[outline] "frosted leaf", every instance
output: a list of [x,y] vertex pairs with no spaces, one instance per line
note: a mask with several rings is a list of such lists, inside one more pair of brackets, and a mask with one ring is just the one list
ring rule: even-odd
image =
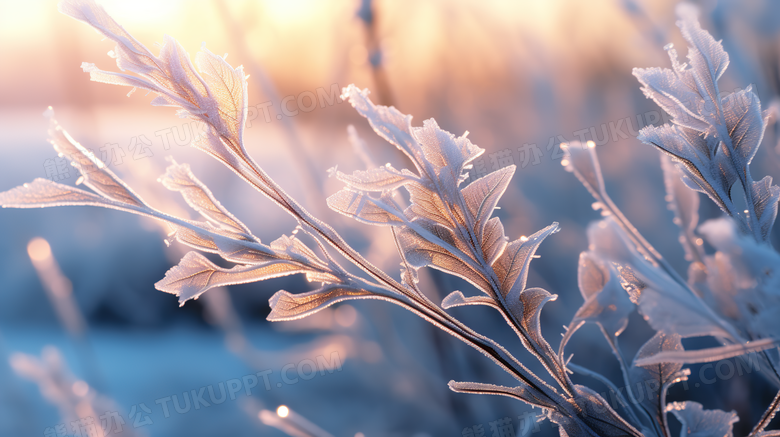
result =
[[[222,236],[214,232],[209,232],[204,229],[200,229],[196,227],[187,226],[183,226],[175,224],[170,224],[172,231],[168,236],[173,240],[202,251],[213,253],[220,253],[219,248],[215,240]],[[207,225],[216,231],[209,223],[204,223]]]
[[595,198],[601,202],[606,192],[599,162],[596,156],[595,148],[588,147],[587,145],[578,142],[574,142],[565,146],[565,160],[567,164],[565,168],[568,172],[572,172],[591,194]]
[[606,437],[633,436],[639,437],[643,435],[615,412],[606,400],[594,391],[585,386],[575,385],[576,393],[574,399],[570,400],[571,406],[571,411],[567,411],[567,415],[553,409],[549,409],[544,412],[550,420],[559,425],[559,436],[564,437],[591,437],[595,435]]
[[756,153],[763,138],[765,127],[765,121],[758,96],[748,90],[740,90],[723,98],[722,102],[726,127],[738,162],[748,166]]
[[595,147],[595,143],[591,142],[584,144],[573,142],[564,148],[565,154],[566,170],[573,173],[595,199],[593,207],[601,209],[603,216],[614,216],[615,222],[625,230],[625,236],[634,242],[635,250],[640,252],[654,263],[662,257],[643,238],[624,216],[620,210],[614,204],[606,191]]
[[422,169],[417,165],[421,154],[420,147],[412,133],[411,116],[402,114],[394,107],[376,106],[368,99],[367,90],[360,90],[353,85],[344,88],[341,98],[348,101],[360,114],[368,120],[375,132],[407,155],[415,165],[419,173]]
[[[137,88],[141,88],[151,91],[157,91],[155,84],[150,81],[128,74],[112,72],[101,70],[93,63],[83,62],[81,66],[83,72],[89,73],[92,81],[114,85],[127,86],[133,87],[127,95],[128,97],[132,95]],[[178,106],[179,102],[171,96],[159,96],[150,103],[154,106]]]
[[270,243],[270,248],[275,251],[280,258],[288,257],[288,259],[302,261],[306,264],[323,266],[327,265],[321,260],[317,256],[312,250],[297,238],[293,236],[283,235]]
[[629,372],[630,379],[636,390],[635,396],[640,403],[641,408],[645,409],[662,429],[667,429],[665,404],[666,388],[674,382],[682,368],[682,364],[676,363],[667,363],[648,365],[641,365],[637,364],[643,359],[667,351],[683,351],[680,335],[674,334],[667,335],[662,332],[658,332],[640,348],[635,357],[634,362]]
[[405,223],[405,218],[402,212],[396,209],[389,195],[384,195],[378,199],[349,188],[345,188],[327,198],[327,203],[330,208],[335,211],[364,223],[378,225],[401,225]]
[[404,262],[402,265],[400,274],[402,282],[406,287],[413,290],[417,290],[417,286],[419,279],[417,272],[413,267]]
[[721,253],[729,255],[733,264],[739,271],[741,278],[737,279],[742,285],[753,284],[753,285],[762,284],[770,285],[769,289],[774,289],[773,285],[780,285],[780,260],[780,255],[770,247],[756,243],[738,233],[733,220],[726,218],[707,220],[699,227],[699,231],[712,246]]
[[120,66],[123,70],[135,68],[140,70],[144,69],[148,71],[156,68],[154,56],[139,42],[134,38],[121,26],[112,19],[101,6],[90,0],[70,0],[59,2],[58,7],[59,11],[66,15],[90,25],[104,36],[117,42],[117,46],[112,52],[113,57],[124,64]]
[[420,151],[424,159],[420,161],[425,163],[425,172],[437,185],[437,189],[447,200],[454,201],[457,196],[457,189],[463,175],[464,167],[484,152],[484,150],[474,145],[466,137],[456,137],[452,134],[441,129],[433,119],[423,121],[423,126],[413,128],[414,134],[418,140],[421,147]]
[[104,36],[117,44],[113,52],[119,69],[128,73],[111,72],[100,70],[92,64],[85,63],[83,67],[94,81],[146,89],[158,95],[152,103],[157,106],[161,105],[179,107],[178,115],[207,123],[208,129],[193,140],[193,145],[215,157],[274,200],[283,204],[283,197],[267,184],[266,177],[247,154],[243,144],[243,131],[248,107],[246,78],[241,67],[233,69],[220,57],[215,55],[203,47],[195,59],[201,73],[196,70],[184,48],[171,37],[165,36],[159,55],[155,56],[109,16],[103,8],[91,0],[65,0],[60,2],[59,9],[63,13],[88,24]]
[[201,73],[210,97],[214,100],[217,106],[216,108],[209,104],[205,106],[211,124],[216,127],[222,137],[229,138],[233,143],[233,148],[240,150],[244,155],[243,144],[243,131],[246,120],[248,103],[247,90],[247,85],[243,71],[243,67],[233,68],[221,57],[214,54],[206,49],[205,44],[196,55],[195,63]]
[[[399,113],[396,109],[375,105],[368,99],[365,91],[360,91],[352,85],[344,89],[344,95],[361,114],[366,117],[371,125],[378,134],[405,152],[414,163],[417,174],[407,171],[396,172],[390,167],[380,171],[395,173],[388,181],[394,186],[403,185],[410,191],[411,205],[405,212],[408,219],[424,218],[441,224],[456,230],[460,239],[468,240],[468,229],[472,228],[474,218],[465,216],[463,196],[457,186],[462,179],[464,167],[484,150],[472,145],[465,137],[455,137],[448,132],[441,130],[433,120],[425,120],[423,127],[412,128],[411,117]],[[374,179],[380,175],[378,169],[372,173],[355,173],[360,180],[370,185],[364,188],[371,190],[383,189],[384,182],[374,186]],[[357,185],[358,181],[352,179],[345,182]],[[464,230],[455,229],[460,226],[466,226]],[[399,175],[404,176],[405,180],[401,180]]]
[[661,155],[661,165],[664,175],[664,180],[669,206],[675,215],[675,221],[680,228],[680,241],[684,249],[688,261],[701,261],[705,255],[702,245],[696,243],[697,237],[694,231],[698,225],[699,218],[698,214],[699,198],[697,194],[686,186],[682,179],[684,175],[680,169],[674,165],[670,157]]
[[607,266],[596,257],[588,252],[584,252],[580,254],[578,266],[578,287],[584,299],[587,300],[601,292],[611,279],[611,273]]
[[482,291],[488,293],[491,288],[488,282],[481,273],[478,272],[471,266],[449,250],[437,245],[422,237],[416,232],[408,228],[404,228],[398,234],[399,241],[404,249],[405,255],[410,265],[417,268],[429,266],[460,277],[466,280]]
[[708,220],[698,228],[703,237],[718,251],[713,255],[705,258],[706,269],[694,278],[694,284],[720,313],[729,318],[752,338],[780,338],[780,329],[776,318],[780,304],[780,255],[772,248],[738,232],[733,220],[726,218]]
[[[646,96],[654,100],[672,116],[673,125],[647,126],[640,131],[639,139],[671,155],[684,171],[684,179],[689,186],[706,194],[725,212],[740,221],[740,229],[762,243],[767,241],[777,213],[777,204],[780,199],[780,187],[772,186],[769,178],[755,183],[750,173],[749,165],[761,142],[766,126],[765,117],[758,98],[749,88],[721,97],[717,82],[730,61],[721,44],[700,27],[697,19],[698,11],[693,5],[682,4],[676,9],[680,20],[677,24],[689,45],[689,65],[679,63],[675,49],[669,50],[673,69],[634,69],[634,74],[642,84]],[[748,204],[747,216],[743,216],[732,201],[730,193],[736,181],[740,181]]]
[[703,264],[694,263],[690,265],[688,274],[691,287],[699,293],[708,305],[724,318],[736,321],[740,319],[740,309],[736,299],[740,292],[736,283],[736,272],[727,255],[716,252],[713,256],[705,256]]
[[677,333],[685,338],[689,337],[710,336],[729,338],[736,338],[734,330],[691,294],[670,281],[664,281],[647,287],[641,291],[641,295],[638,303],[639,311],[653,328],[670,334]]
[[685,337],[704,336],[711,335],[730,338],[735,336],[731,327],[714,313],[701,301],[667,275],[664,271],[648,262],[637,252],[622,228],[610,217],[588,227],[588,240],[591,244],[591,251],[605,261],[613,262],[617,268],[623,288],[628,291],[632,301],[638,304],[639,311],[653,328],[670,334],[677,333]]
[[105,197],[115,201],[143,208],[147,205],[99,159],[90,151],[85,148],[71,137],[52,116],[49,125],[49,141],[57,152],[67,157],[80,172],[83,178],[83,183]]
[[[229,261],[242,264],[260,264],[274,259],[283,258],[292,258],[283,256],[269,247],[255,242],[242,240],[237,238],[224,237],[220,235],[211,238],[214,244],[216,251],[220,256]],[[304,258],[302,261],[308,260],[308,258]]]
[[302,264],[309,265],[313,268],[327,269],[326,264],[310,251],[302,254],[301,250],[289,250],[287,246],[275,245],[267,246],[255,241],[247,240],[243,234],[235,234],[216,228],[207,222],[191,222],[182,220],[172,221],[167,222],[173,229],[172,238],[181,243],[193,248],[206,252],[218,254],[227,261],[242,264],[262,264],[269,261],[278,260],[296,261]]
[[447,309],[461,306],[476,305],[483,305],[498,308],[497,302],[492,298],[485,296],[475,296],[467,297],[460,291],[454,291],[446,296],[441,303],[442,308]]
[[217,225],[233,232],[251,235],[249,229],[222,206],[214,197],[208,188],[193,175],[188,164],[178,164],[174,161],[172,165],[167,168],[165,173],[159,180],[169,190],[180,192],[188,204],[208,220]]
[[434,120],[426,120],[423,127],[413,128],[411,124],[411,116],[401,114],[397,109],[374,104],[367,98],[367,91],[361,91],[352,84],[343,90],[342,98],[349,101],[356,110],[367,119],[376,132],[382,137],[400,149],[413,161],[419,174],[431,179],[437,179],[445,184],[440,189],[456,188],[464,166],[485,151],[473,145],[464,137],[455,137],[451,134],[440,129]]
[[404,210],[405,215],[412,220],[416,219],[428,223],[434,223],[449,229],[454,233],[457,232],[462,236],[467,233],[469,228],[463,226],[463,221],[465,221],[464,212],[459,205],[448,205],[445,200],[439,194],[420,184],[414,183],[406,186],[410,194],[411,205]]
[[609,281],[600,292],[587,300],[578,311],[575,315],[575,319],[594,322],[601,326],[605,332],[612,336],[617,337],[625,328],[628,322],[628,316],[634,309],[634,305],[629,299],[625,291],[621,287],[614,270],[610,270],[610,277]]
[[[329,203],[332,209],[367,223],[390,225],[400,228],[396,233],[402,254],[413,268],[432,267],[463,278],[491,297],[498,300],[499,309],[505,313],[520,305],[520,293],[524,290],[530,262],[537,247],[546,236],[557,231],[557,223],[537,233],[530,238],[508,243],[499,219],[491,217],[515,170],[514,166],[503,168],[460,188],[471,162],[485,151],[470,143],[465,135],[457,137],[439,128],[434,120],[425,120],[422,127],[412,127],[410,118],[391,108],[375,105],[368,99],[367,94],[352,85],[344,89],[343,96],[366,118],[377,133],[404,152],[413,161],[416,173],[406,170],[398,171],[389,166],[365,172],[355,172],[352,176],[338,175],[349,186],[330,198]],[[403,186],[409,193],[410,205],[400,214],[392,207],[393,203],[368,196],[367,191],[386,191]],[[527,334],[519,331],[521,338]],[[450,300],[459,295],[450,295]]]
[[483,255],[488,264],[492,266],[495,262],[502,254],[508,244],[508,240],[504,233],[503,225],[498,217],[494,217],[487,221],[482,237],[482,245]]
[[588,252],[582,252],[579,259],[578,278],[579,289],[585,301],[575,314],[561,342],[558,355],[562,356],[564,348],[571,337],[585,322],[591,322],[599,325],[612,344],[628,324],[628,316],[634,311],[634,305],[621,285],[615,267],[606,264],[593,254]]
[[679,437],[733,437],[733,424],[740,421],[735,411],[727,412],[720,410],[704,410],[702,405],[696,402],[690,401],[684,402],[676,402],[669,404],[668,411],[672,412],[683,425]]
[[780,340],[768,338],[754,341],[747,344],[736,344],[718,347],[696,350],[681,350],[665,351],[652,355],[636,359],[635,365],[642,366],[650,366],[665,363],[691,364],[712,362],[727,359],[754,352],[758,352],[778,346]]
[[388,191],[393,190],[407,183],[420,180],[407,170],[399,171],[390,166],[383,166],[366,171],[356,171],[349,175],[340,172],[336,172],[337,178],[351,187],[363,191]]
[[5,207],[28,208],[72,205],[87,206],[96,206],[120,210],[154,218],[165,222],[174,230],[170,236],[188,246],[212,253],[218,253],[228,260],[246,263],[257,263],[279,258],[279,254],[274,252],[266,246],[253,241],[245,240],[245,236],[215,228],[210,222],[197,222],[173,217],[148,207],[140,208],[130,204],[125,204],[64,185],[37,178],[33,183],[0,194],[0,203]]
[[480,242],[484,242],[483,235],[486,224],[490,218],[496,205],[508,186],[515,171],[516,166],[510,165],[489,174],[471,183],[461,191],[467,207],[471,215],[474,219],[475,233]]
[[547,227],[533,234],[525,240],[518,239],[508,244],[501,255],[492,266],[498,278],[501,295],[509,302],[516,301],[522,291],[525,287],[531,261],[536,251],[544,239],[550,235],[557,232],[559,228],[557,223],[553,223]]
[[506,396],[516,398],[534,406],[552,409],[557,407],[550,401],[548,397],[531,387],[524,386],[514,387],[509,387],[483,383],[450,381],[448,385],[451,390],[458,393],[487,394]]
[[91,193],[42,178],[38,178],[34,181],[4,192],[0,193],[0,203],[3,207],[24,208],[36,208],[73,205],[86,206],[106,206],[114,209],[118,204]]
[[464,239],[464,228],[459,226],[451,227],[433,220],[418,217],[407,225],[409,230],[413,231],[429,242],[448,250],[481,275],[485,276],[485,272],[482,265],[477,261],[479,257],[479,252],[471,245],[469,241]]
[[[644,260],[622,228],[609,216],[608,218],[592,223],[587,227],[587,235],[590,252],[597,258],[614,264],[623,277],[623,270],[633,270],[637,268],[643,268],[652,272],[655,276],[664,274],[651,265],[647,267]],[[629,290],[632,302],[637,303],[640,291],[646,287],[646,283],[641,283],[641,279],[636,277],[636,281],[627,281],[637,283],[639,290]],[[627,278],[621,278],[624,288]]]
[[761,180],[751,184],[751,190],[754,202],[754,211],[757,218],[760,231],[765,240],[768,240],[778,212],[778,202],[780,199],[780,188],[776,185],[772,185],[772,176],[766,176]]
[[269,301],[272,310],[266,320],[273,321],[280,321],[293,320],[305,317],[341,301],[353,299],[380,299],[389,300],[390,298],[378,293],[336,284],[329,284],[319,289],[305,293],[294,294],[281,290],[274,294]]
[[67,0],[59,3],[59,10],[63,13],[88,24],[104,36],[117,44],[113,52],[117,61],[117,65],[121,70],[139,74],[140,78],[133,75],[96,70],[92,64],[84,71],[89,71],[92,80],[112,84],[140,87],[158,93],[175,102],[179,106],[193,114],[201,113],[199,106],[203,105],[208,97],[203,80],[196,72],[185,51],[173,38],[165,35],[159,58],[155,56],[109,16],[101,6],[90,0]]
[[[153,99],[150,103],[153,106],[171,106],[175,107],[177,106],[175,102],[165,96],[159,95]],[[90,67],[90,69],[97,69],[93,64],[88,64]],[[128,94],[128,98],[129,96],[131,94]]]
[[[704,118],[699,112],[699,108],[704,105],[704,101],[696,89],[695,80],[690,70],[679,70],[675,71],[659,68],[633,68],[633,75],[637,77],[643,86],[642,90],[647,98],[651,98],[669,114],[680,114],[674,121],[679,125],[698,132],[704,132],[708,129],[708,125]],[[668,51],[674,65],[678,65],[676,50],[672,49]]]
[[683,127],[670,125],[664,125],[659,127],[649,126],[643,129],[640,134],[640,140],[648,144],[652,144],[672,156],[673,159],[679,162],[686,178],[694,184],[690,187],[706,194],[725,212],[729,212],[730,191],[738,177],[724,153],[719,153],[710,158],[710,155],[716,152],[710,150],[722,150],[716,137],[712,136],[705,137],[694,131]]
[[[367,172],[359,171],[350,176],[340,173],[339,177],[350,186],[330,197],[328,202],[331,209],[367,223],[405,227],[399,235],[401,246],[416,268],[430,265],[464,277],[490,294],[490,286],[477,260],[487,255],[491,263],[503,249],[503,229],[495,224],[491,225],[490,240],[483,248],[474,233],[476,222],[488,218],[493,208],[481,212],[476,205],[473,212],[483,214],[481,219],[474,217],[465,205],[466,201],[457,186],[459,171],[451,168],[461,168],[479,150],[464,138],[456,138],[441,129],[430,119],[423,128],[414,129],[409,126],[409,138],[405,141],[413,159],[420,159],[416,168],[423,169],[418,176],[407,170],[398,171],[387,165]],[[411,205],[402,212],[398,211],[388,193],[378,199],[370,196],[365,191],[387,191],[403,185],[410,193]],[[355,96],[355,104],[365,104],[373,125],[390,124],[394,110],[374,106],[364,95]],[[491,197],[488,202],[497,201],[495,186],[480,194],[475,186],[469,195],[472,202],[483,202],[478,196]],[[394,141],[399,141],[397,134]]]
[[196,299],[204,292],[214,287],[261,281],[272,278],[306,272],[305,268],[298,264],[282,262],[272,262],[256,265],[241,265],[228,269],[217,266],[200,254],[195,252],[188,252],[182,259],[179,264],[168,271],[163,279],[156,283],[155,287],[159,290],[177,295],[181,306],[189,299]]
[[566,373],[562,367],[560,361],[555,359],[556,355],[548,343],[544,338],[541,331],[540,319],[543,306],[548,302],[556,300],[558,296],[550,293],[542,288],[529,288],[522,291],[519,295],[519,299],[516,302],[511,295],[507,298],[507,304],[510,310],[519,322],[525,334],[523,337],[524,344],[528,349],[540,352],[549,366],[555,371],[557,375],[562,375]]
[[722,116],[717,81],[729,63],[729,59],[721,44],[699,26],[697,16],[699,11],[691,5],[682,4],[677,7],[677,13],[680,18],[677,24],[689,45],[688,59],[690,65],[682,65],[678,63],[676,50],[672,49],[668,50],[674,70],[660,69],[635,69],[634,74],[644,86],[643,90],[648,97],[653,99],[669,113],[675,116],[675,122],[703,133]]
[[332,266],[322,261],[309,249],[295,238],[283,237],[266,246],[254,240],[247,228],[221,207],[208,190],[192,175],[187,166],[172,165],[162,179],[168,188],[181,191],[189,204],[210,220],[205,222],[190,221],[170,216],[148,207],[117,177],[96,158],[71,138],[52,120],[52,141],[59,153],[66,153],[77,162],[77,166],[84,176],[85,184],[97,191],[98,195],[39,178],[32,183],[0,194],[0,202],[3,206],[20,208],[77,205],[97,206],[121,210],[151,217],[168,223],[173,229],[172,238],[195,249],[218,254],[227,260],[244,264],[228,270],[214,265],[203,256],[191,253],[158,284],[159,289],[179,295],[181,304],[215,286],[257,281],[285,274],[306,273],[310,279],[325,282],[340,282],[340,277],[333,273]]
[[719,98],[717,82],[729,64],[728,54],[724,51],[721,43],[717,41],[707,32],[700,27],[698,20],[699,9],[690,4],[682,3],[677,6],[676,12],[680,19],[677,23],[683,36],[689,44],[688,60],[698,88],[706,91],[700,93],[710,101],[716,102]]

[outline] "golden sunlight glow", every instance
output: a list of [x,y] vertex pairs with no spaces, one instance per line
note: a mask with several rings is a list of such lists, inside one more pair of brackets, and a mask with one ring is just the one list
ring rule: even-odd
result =
[[593,141],[588,141],[587,144],[588,148],[595,148],[596,145],[595,144]]
[[18,32],[28,30],[33,26],[37,32],[45,26],[44,21],[39,18],[45,16],[52,4],[42,1],[23,2],[8,0],[0,0],[0,10],[3,10],[0,14],[0,33],[10,36],[14,32]]
[[31,240],[28,244],[27,249],[29,257],[31,258],[33,262],[40,262],[45,260],[51,257],[51,250],[50,246],[46,240],[40,237],[36,237]]
[[288,24],[296,21],[300,21],[307,16],[312,14],[317,2],[313,0],[287,0],[283,1],[273,0],[266,0],[263,5],[263,11],[272,22],[279,24]]
[[290,411],[288,407],[284,405],[280,405],[277,409],[277,415],[280,417],[284,418],[288,416]]

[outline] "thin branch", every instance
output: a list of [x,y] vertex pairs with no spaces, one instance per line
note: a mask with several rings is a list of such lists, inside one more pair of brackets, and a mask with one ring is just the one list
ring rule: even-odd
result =
[[751,432],[747,437],[754,437],[759,435],[768,425],[772,420],[780,407],[780,390],[777,394],[769,406]]

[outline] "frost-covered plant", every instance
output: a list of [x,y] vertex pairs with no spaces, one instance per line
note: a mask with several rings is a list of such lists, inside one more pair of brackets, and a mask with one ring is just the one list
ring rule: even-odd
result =
[[[664,164],[666,184],[683,231],[681,240],[692,263],[689,270],[689,291],[702,304],[706,303],[718,317],[717,324],[702,323],[687,330],[680,327],[673,328],[682,335],[713,335],[732,345],[780,339],[780,325],[775,321],[780,307],[780,255],[769,245],[769,236],[777,214],[780,187],[773,185],[770,175],[754,182],[749,165],[763,139],[768,113],[762,112],[759,98],[748,88],[722,97],[718,87],[718,80],[729,63],[728,53],[697,22],[695,9],[683,4],[678,10],[682,34],[691,45],[688,56],[689,65],[679,63],[675,50],[668,46],[673,69],[635,69],[634,74],[644,86],[642,90],[672,116],[672,123],[658,127],[648,126],[641,131],[640,140],[655,146],[669,156],[676,165]],[[714,256],[706,255],[696,234],[698,198],[678,186],[680,180],[688,187],[706,194],[730,217],[704,223],[698,230],[717,251]],[[777,370],[780,363],[774,350],[767,358]],[[780,384],[776,369],[770,376],[776,384]],[[712,359],[718,359],[714,350]]]
[[[640,139],[666,152],[661,161],[669,205],[675,214],[675,223],[681,228],[680,239],[690,263],[686,282],[638,232],[607,195],[593,143],[569,145],[564,162],[593,195],[605,219],[588,227],[589,251],[581,254],[579,268],[579,288],[586,302],[576,314],[560,346],[561,356],[568,339],[587,321],[598,324],[620,363],[631,405],[651,422],[658,435],[669,435],[666,416],[670,410],[692,431],[691,422],[710,423],[706,435],[731,435],[731,423],[738,419],[732,413],[703,411],[700,404],[693,402],[666,404],[665,395],[667,387],[688,377],[682,364],[708,362],[759,352],[764,375],[780,387],[780,361],[777,348],[780,332],[777,317],[780,307],[780,255],[768,244],[769,234],[776,218],[780,187],[774,186],[769,176],[755,183],[748,167],[763,138],[766,114],[761,111],[760,102],[750,88],[721,97],[717,82],[728,64],[728,56],[718,42],[698,24],[696,8],[682,3],[676,11],[681,20],[677,23],[689,45],[688,64],[680,64],[671,45],[667,46],[674,70],[655,68],[633,70],[646,95],[672,115],[672,124],[645,127],[640,133]],[[635,306],[658,333],[640,349],[631,367],[626,364],[616,338],[625,328]],[[706,193],[729,217],[710,220],[698,226],[699,199],[695,191]],[[684,350],[680,338],[713,336],[724,346],[697,350]],[[660,392],[635,398],[631,387],[649,377],[658,381]],[[761,435],[780,404],[780,392],[750,435]],[[712,256],[705,253],[701,234],[716,251]],[[741,194],[747,207],[741,212],[736,206]],[[593,372],[570,365],[586,374]]]
[[[606,218],[590,225],[588,231],[589,250],[579,255],[578,284],[585,301],[572,320],[559,347],[559,353],[564,359],[564,348],[574,333],[586,323],[597,323],[621,366],[624,389],[619,389],[606,377],[567,361],[570,369],[604,382],[619,397],[629,416],[642,425],[645,435],[670,436],[667,417],[670,411],[684,424],[683,432],[706,436],[731,435],[731,425],[739,419],[733,411],[705,410],[696,402],[666,403],[666,392],[671,385],[686,380],[690,372],[683,364],[706,362],[741,356],[747,353],[763,353],[759,356],[766,365],[759,367],[772,382],[778,381],[777,336],[745,338],[732,321],[719,314],[702,295],[698,278],[708,273],[718,280],[735,280],[738,270],[743,281],[752,270],[745,265],[764,252],[741,252],[750,248],[726,218],[707,221],[699,229],[717,249],[728,247],[732,258],[720,251],[712,255],[704,255],[699,237],[690,242],[701,252],[701,261],[692,262],[690,283],[683,280],[649,243],[636,230],[606,194],[593,142],[586,145],[574,143],[567,146],[564,164],[575,174],[597,200],[597,206]],[[667,157],[663,157],[662,162],[669,201],[682,230],[680,242],[687,244],[686,235],[692,236],[697,223],[698,197],[680,182],[679,172]],[[631,363],[627,363],[618,342],[618,337],[627,326],[629,314],[637,309],[657,333],[641,347]],[[684,351],[681,338],[712,336],[724,343],[722,347]],[[761,433],[773,416],[780,401],[778,396],[750,435],[775,435]],[[778,254],[767,246],[763,249],[773,253],[762,261],[762,266],[780,267]],[[730,302],[723,304],[735,306],[741,299],[733,288],[734,295],[711,295]],[[738,290],[745,293],[759,293],[754,281],[751,289]],[[751,323],[759,323],[758,319],[751,318]],[[764,325],[773,326],[766,319]]]
[[[410,117],[391,107],[373,105],[366,92],[350,84],[341,95],[370,123],[376,133],[406,154],[414,169],[397,169],[390,165],[350,174],[332,172],[346,187],[327,199],[330,208],[364,223],[390,228],[402,262],[400,280],[379,269],[348,244],[331,226],[317,219],[292,198],[245,152],[243,134],[247,103],[246,79],[241,67],[235,68],[203,47],[192,63],[182,47],[168,36],[156,57],[91,0],[66,0],[60,3],[60,11],[91,26],[117,44],[112,54],[123,73],[99,70],[92,64],[81,65],[94,81],[145,89],[157,95],[152,105],[177,107],[179,115],[203,122],[209,127],[192,145],[217,159],[291,215],[299,223],[296,232],[265,244],[220,204],[187,166],[173,163],[159,180],[168,189],[179,192],[203,219],[189,220],[166,214],[149,206],[98,159],[51,119],[50,140],[58,152],[68,157],[82,175],[79,181],[95,193],[41,179],[0,194],[0,205],[20,208],[85,205],[117,209],[158,219],[170,225],[172,239],[200,251],[216,254],[236,266],[223,269],[198,252],[190,252],[156,284],[157,289],[178,295],[181,305],[214,287],[265,280],[285,275],[304,274],[309,281],[323,283],[319,289],[303,293],[277,292],[271,299],[270,321],[298,319],[347,299],[380,299],[405,307],[484,354],[517,380],[513,388],[474,382],[449,382],[455,392],[506,395],[542,409],[545,417],[558,424],[561,436],[669,436],[666,413],[671,410],[684,424],[683,434],[730,436],[736,414],[703,410],[698,403],[665,404],[666,387],[688,375],[682,362],[693,362],[699,351],[683,351],[679,338],[710,334],[724,341],[723,348],[704,353],[708,359],[776,347],[776,335],[767,332],[765,324],[737,311],[728,320],[703,296],[705,287],[715,304],[726,297],[709,284],[709,266],[732,262],[734,275],[752,275],[752,265],[738,271],[738,258],[744,256],[744,233],[755,239],[756,250],[773,252],[765,241],[776,212],[776,190],[765,178],[755,189],[746,166],[758,143],[746,153],[733,142],[751,127],[728,121],[722,129],[705,104],[684,106],[714,127],[698,137],[680,127],[666,127],[663,148],[671,151],[679,136],[714,144],[715,138],[730,138],[721,155],[706,149],[708,160],[695,161],[684,170],[729,213],[739,218],[723,189],[738,179],[750,190],[751,211],[732,234],[722,234],[723,221],[699,229],[720,252],[709,260],[693,238],[690,243],[703,262],[692,285],[683,280],[629,223],[606,194],[593,147],[569,146],[566,164],[591,191],[608,217],[588,229],[590,249],[580,257],[579,282],[585,301],[556,352],[542,335],[539,316],[544,305],[558,296],[526,284],[530,262],[542,241],[559,229],[556,222],[526,238],[508,239],[500,220],[492,215],[516,168],[512,165],[465,184],[472,161],[485,151],[463,137],[444,132],[432,119],[415,128]],[[611,384],[608,379],[566,361],[562,352],[570,336],[585,322],[599,323],[622,365],[627,387],[634,381],[656,381],[660,390],[640,400],[629,390],[620,415],[593,389],[571,382],[569,367]],[[537,376],[496,341],[479,334],[446,311],[450,307],[482,304],[495,310],[515,332],[525,348],[543,365],[550,378]],[[658,333],[640,351],[632,366],[626,365],[616,341],[636,303]],[[417,271],[428,266],[465,279],[480,292],[474,296],[452,291],[439,306],[418,288]],[[683,85],[695,84],[705,91],[710,83],[697,72],[709,67],[698,58],[691,70],[674,64],[682,85],[659,87],[658,94],[675,103]],[[685,236],[693,236],[697,220],[690,194],[676,196]],[[688,14],[680,24],[687,39],[697,48],[712,40]],[[715,170],[729,162],[745,164],[722,182]],[[335,252],[364,273],[354,275],[334,259]],[[682,191],[667,164],[667,181],[672,192]],[[720,156],[738,151],[743,158],[726,161]],[[710,76],[712,84],[726,64],[721,62]],[[763,435],[768,418],[752,434]],[[705,49],[695,48],[692,56],[699,56]],[[753,122],[763,131],[762,117]],[[720,117],[731,120],[719,105]]]

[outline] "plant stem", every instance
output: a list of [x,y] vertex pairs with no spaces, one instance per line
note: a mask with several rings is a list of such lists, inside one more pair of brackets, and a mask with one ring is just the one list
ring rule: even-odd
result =
[[747,437],[752,437],[756,436],[763,431],[766,427],[772,420],[780,407],[780,390],[777,394],[769,406],[751,432]]

